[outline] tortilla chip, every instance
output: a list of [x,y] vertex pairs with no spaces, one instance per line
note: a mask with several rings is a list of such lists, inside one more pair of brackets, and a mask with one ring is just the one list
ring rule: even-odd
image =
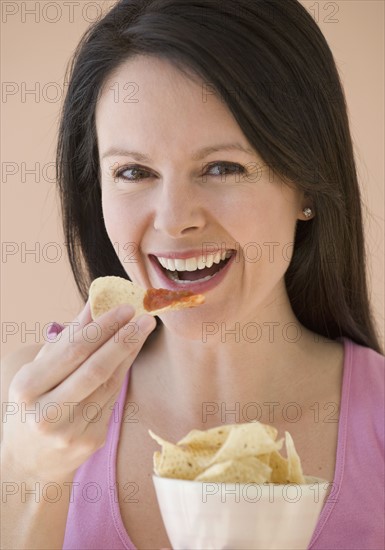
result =
[[288,460],[282,456],[278,451],[272,451],[269,456],[269,465],[272,469],[270,482],[275,483],[284,484],[288,483],[289,475],[289,469]]
[[[176,310],[193,307],[202,304],[205,300],[204,296],[200,294],[196,295],[187,291],[172,291],[165,289],[144,289],[124,278],[113,276],[107,276],[95,279],[91,284],[89,290],[89,294],[91,314],[93,320],[115,307],[125,304],[129,304],[133,306],[135,311],[134,319],[145,313],[155,316],[162,312],[170,310]],[[146,306],[149,296],[153,304],[157,293],[163,295],[168,302],[164,307],[156,309],[147,309]]]
[[278,450],[282,448],[283,439],[276,442],[271,436],[269,430],[266,430],[265,425],[259,422],[251,422],[249,423],[232,425],[232,428],[225,442],[212,459],[212,464],[229,460],[242,458],[248,456],[255,456],[272,452],[274,450]]
[[169,442],[157,436],[149,429],[150,436],[158,442],[162,447],[162,451],[155,456],[153,461],[154,465],[154,470],[156,474],[162,477],[186,479],[192,480],[204,470],[208,465],[215,451],[205,450],[201,450],[187,449]]
[[288,482],[292,483],[305,484],[305,479],[303,473],[299,456],[295,448],[293,440],[289,432],[285,431],[286,445],[287,452],[288,458]]
[[213,448],[218,449],[225,441],[232,428],[232,425],[225,425],[213,428],[204,431],[195,429],[191,431],[176,443],[179,445],[186,445],[191,448],[198,449]]
[[230,460],[212,465],[194,479],[197,481],[214,482],[247,483],[264,483],[270,478],[271,468],[257,458],[252,456],[245,457],[235,460]]

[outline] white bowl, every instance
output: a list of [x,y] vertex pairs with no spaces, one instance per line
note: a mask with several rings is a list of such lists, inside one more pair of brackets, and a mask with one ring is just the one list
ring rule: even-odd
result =
[[173,550],[218,550],[223,549],[246,550],[306,550],[316,526],[327,493],[328,483],[318,478],[306,476],[307,485],[290,484],[286,485],[271,484],[202,482],[165,478],[152,475],[162,518]]

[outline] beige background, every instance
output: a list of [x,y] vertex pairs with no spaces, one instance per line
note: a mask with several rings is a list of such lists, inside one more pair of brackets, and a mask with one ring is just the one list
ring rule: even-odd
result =
[[[1,311],[2,333],[1,356],[6,355],[22,345],[43,342],[43,328],[50,321],[70,321],[82,307],[66,257],[59,216],[59,203],[56,195],[53,164],[59,108],[65,87],[64,76],[67,62],[82,34],[93,20],[113,5],[113,1],[10,1],[1,0],[2,47],[1,158],[1,239],[2,243],[1,280]],[[344,84],[364,203],[365,228],[370,259],[368,267],[371,294],[377,323],[384,341],[384,30],[384,0],[340,0],[335,2],[302,0],[302,4],[317,21],[333,52]]]

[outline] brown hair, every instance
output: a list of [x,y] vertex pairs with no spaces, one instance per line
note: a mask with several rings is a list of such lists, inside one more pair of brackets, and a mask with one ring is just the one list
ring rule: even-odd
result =
[[95,107],[104,82],[120,64],[136,54],[152,55],[168,60],[188,77],[195,76],[208,83],[222,96],[246,137],[265,162],[285,180],[292,182],[310,198],[315,208],[315,217],[307,222],[298,220],[292,259],[285,274],[287,291],[295,315],[305,327],[330,339],[345,336],[382,354],[368,295],[361,199],[343,89],[332,53],[318,26],[298,0],[121,0],[99,21],[93,24],[82,37],[69,66],[69,84],[61,115],[56,162],[64,232],[70,264],[81,296],[86,301],[90,283],[94,278],[109,275],[128,277],[107,235],[102,213],[98,153],[95,125]]

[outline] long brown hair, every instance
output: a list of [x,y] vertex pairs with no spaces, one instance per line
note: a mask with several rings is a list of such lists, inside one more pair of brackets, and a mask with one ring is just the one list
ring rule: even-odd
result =
[[171,62],[188,77],[195,76],[219,93],[236,119],[245,136],[266,163],[288,183],[293,182],[311,198],[315,209],[315,217],[309,221],[298,221],[292,259],[285,274],[286,289],[295,315],[305,327],[330,339],[345,336],[382,354],[368,294],[362,206],[344,93],[332,53],[318,26],[298,0],[121,0],[102,19],[91,26],[82,38],[69,65],[69,84],[61,115],[56,159],[58,184],[62,209],[64,234],[71,268],[81,297],[86,301],[90,282],[97,277],[111,275],[128,277],[109,239],[103,222],[95,115],[96,104],[106,78],[123,62],[137,54],[153,55]]

